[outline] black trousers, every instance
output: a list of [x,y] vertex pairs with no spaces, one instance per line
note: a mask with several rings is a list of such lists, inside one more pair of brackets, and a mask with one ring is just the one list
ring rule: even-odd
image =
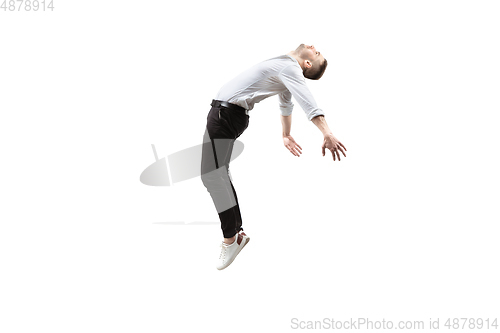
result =
[[211,196],[218,213],[224,238],[231,238],[240,230],[242,230],[242,220],[236,192],[232,183],[229,171],[229,164],[235,140],[241,135],[248,126],[249,122],[249,116],[242,111],[227,108],[223,106],[212,106],[207,117],[207,123],[202,146],[201,178],[204,185]]

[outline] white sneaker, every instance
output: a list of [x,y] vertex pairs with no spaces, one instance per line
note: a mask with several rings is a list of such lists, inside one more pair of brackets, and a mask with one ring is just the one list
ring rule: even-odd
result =
[[246,235],[244,231],[241,229],[238,233],[242,235],[246,241],[245,245],[243,247],[249,242],[250,238],[250,237]]
[[229,245],[222,242],[220,246],[221,250],[220,256],[216,267],[219,271],[229,266],[234,260],[239,253],[249,241],[251,239],[241,230],[235,235],[237,236],[234,242]]

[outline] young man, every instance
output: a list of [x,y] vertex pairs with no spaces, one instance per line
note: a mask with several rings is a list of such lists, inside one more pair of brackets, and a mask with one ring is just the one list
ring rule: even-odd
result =
[[321,154],[325,155],[325,149],[331,150],[333,160],[340,159],[339,151],[345,156],[345,148],[341,142],[337,140],[328,127],[323,112],[317,105],[305,82],[305,78],[316,80],[320,79],[325,71],[327,62],[323,55],[312,45],[301,44],[297,49],[286,54],[263,61],[240,74],[221,88],[216,97],[212,102],[212,107],[208,115],[202,153],[201,178],[212,198],[220,218],[224,239],[221,245],[221,253],[216,268],[220,270],[230,265],[238,254],[249,241],[249,237],[243,232],[241,215],[235,190],[232,184],[229,171],[229,164],[234,142],[249,125],[249,112],[255,104],[268,97],[278,94],[282,125],[284,146],[295,156],[301,154],[301,148],[290,135],[292,110],[294,105],[291,100],[292,95],[305,112],[308,119],[314,123],[324,135]]

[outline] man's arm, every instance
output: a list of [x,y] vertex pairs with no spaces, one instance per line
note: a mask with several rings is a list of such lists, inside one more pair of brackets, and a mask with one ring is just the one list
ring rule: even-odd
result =
[[290,65],[282,70],[278,76],[285,86],[289,92],[290,100],[292,95],[299,104],[306,114],[308,121],[315,117],[319,115],[324,115],[323,111],[318,107],[316,102],[310,91],[307,86],[302,71],[298,68],[292,65]]
[[309,119],[321,130],[324,136],[324,140],[322,146],[323,157],[325,154],[325,148],[331,151],[335,162],[337,156],[340,162],[340,156],[338,150],[340,150],[345,157],[345,154],[342,148],[346,150],[344,146],[334,137],[325,120],[323,111],[317,107],[317,105],[313,97],[305,83],[305,79],[302,72],[294,66],[288,66],[280,72],[279,76],[283,83],[299,103]]
[[324,136],[329,135],[327,134],[332,134],[331,130],[330,130],[326,121],[323,115],[321,115],[314,117],[311,121],[318,127]]
[[324,136],[324,140],[322,146],[322,153],[325,157],[325,148],[331,151],[335,162],[337,155],[337,157],[340,162],[340,156],[339,151],[346,157],[344,150],[347,150],[341,142],[334,136],[329,128],[324,116],[320,115],[310,119],[320,130]]
[[281,115],[281,119],[283,130],[282,128],[282,133],[283,141],[285,146],[292,154],[296,156],[300,156],[302,148],[298,145],[290,134],[291,128],[292,115],[286,116]]
[[292,101],[292,97],[291,92],[287,90],[279,94],[279,102],[280,112],[282,116],[288,116],[292,114],[293,109],[294,105]]
[[281,115],[282,131],[282,136],[284,137],[290,135],[291,127],[292,115],[286,116]]

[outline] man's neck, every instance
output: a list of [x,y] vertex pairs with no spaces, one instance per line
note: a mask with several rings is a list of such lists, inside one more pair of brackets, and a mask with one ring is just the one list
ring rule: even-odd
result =
[[290,51],[290,52],[286,54],[289,55],[295,58],[299,64],[302,70],[304,70],[302,63],[302,59],[293,51]]

